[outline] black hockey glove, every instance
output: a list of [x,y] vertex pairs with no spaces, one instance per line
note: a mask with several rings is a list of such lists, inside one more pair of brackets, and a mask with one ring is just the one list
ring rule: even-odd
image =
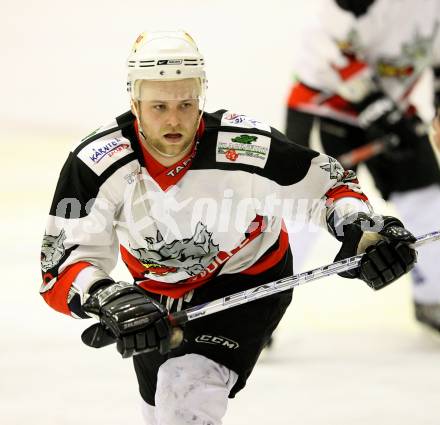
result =
[[395,146],[388,154],[389,157],[397,161],[410,157],[416,145],[420,142],[421,138],[426,137],[426,131],[421,120],[415,115],[407,116],[402,113],[391,99],[380,92],[375,92],[359,103],[354,106],[359,112],[359,123],[365,129],[367,140],[373,140],[382,138],[385,136],[394,136],[396,140],[392,145]]
[[101,322],[85,330],[82,336],[83,342],[90,346],[99,347],[107,345],[116,340],[118,352],[125,358],[138,354],[159,349],[163,354],[169,351],[171,330],[167,317],[168,311],[159,303],[145,295],[140,288],[125,282],[117,282],[94,290],[83,305],[83,310],[87,313],[98,318]]
[[368,215],[364,213],[361,213],[348,217],[335,230],[335,235],[342,243],[341,248],[335,258],[335,262],[364,252],[359,268],[338,274],[347,278],[360,278],[372,288],[378,290],[388,285],[412,269],[417,259],[417,252],[409,245],[416,241],[415,237],[408,231],[398,219],[390,216]]

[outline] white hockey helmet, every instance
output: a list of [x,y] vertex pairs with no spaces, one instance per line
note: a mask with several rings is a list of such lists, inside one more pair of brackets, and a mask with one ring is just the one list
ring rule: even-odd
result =
[[127,81],[127,89],[132,100],[139,100],[140,96],[139,84],[135,84],[140,80],[153,80],[157,81],[164,80],[176,80],[192,78],[196,78],[200,79],[201,87],[201,92],[199,96],[204,97],[206,86],[206,79],[204,67],[204,58],[200,53],[195,42],[189,34],[181,30],[179,31],[167,31],[145,32],[139,35],[136,40],[127,61],[128,76]]

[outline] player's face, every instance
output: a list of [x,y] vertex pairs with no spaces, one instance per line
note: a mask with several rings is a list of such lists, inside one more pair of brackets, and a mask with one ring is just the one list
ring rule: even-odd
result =
[[173,81],[142,81],[139,93],[140,100],[138,103],[140,123],[147,143],[152,145],[158,150],[168,155],[177,155],[182,152],[193,142],[198,125],[200,116],[199,106],[200,82],[196,79],[185,79]]

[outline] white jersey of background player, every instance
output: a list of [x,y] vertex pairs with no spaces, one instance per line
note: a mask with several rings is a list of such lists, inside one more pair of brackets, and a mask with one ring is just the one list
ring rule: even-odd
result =
[[[305,20],[294,59],[294,69],[297,79],[292,88],[288,102],[287,136],[296,142],[320,150],[337,157],[371,140],[388,135],[397,135],[400,145],[393,151],[377,156],[366,163],[382,196],[393,203],[399,214],[415,233],[422,233],[440,227],[440,174],[437,161],[418,117],[418,108],[433,111],[434,90],[432,86],[424,99],[414,99],[413,92],[420,78],[433,68],[437,78],[440,74],[440,1],[434,0],[318,0],[310,17]],[[438,265],[438,248],[431,246],[422,249],[419,262],[413,273],[413,293],[417,319],[440,330],[440,269]]]

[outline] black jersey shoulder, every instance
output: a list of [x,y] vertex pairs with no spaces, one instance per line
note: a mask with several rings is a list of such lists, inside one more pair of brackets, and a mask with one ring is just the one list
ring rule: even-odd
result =
[[78,146],[70,153],[61,171],[55,193],[50,210],[50,214],[67,218],[79,218],[87,216],[101,186],[119,169],[133,161],[139,161],[138,146],[135,138],[133,138],[134,130],[130,130],[133,125],[132,113],[127,113],[118,117],[111,125],[107,126],[82,140]]
[[368,12],[368,10],[375,0],[334,0],[340,8],[349,12],[353,13],[357,18],[360,17]]
[[[267,126],[269,131],[264,130],[262,125],[254,128],[225,125],[224,115],[228,112],[225,110],[220,110],[213,113],[204,113],[205,130],[198,147],[197,154],[191,166],[191,170],[214,169],[237,171],[243,171],[271,179],[281,185],[289,185],[297,183],[304,178],[310,167],[312,159],[318,156],[317,152],[298,145],[287,139],[285,135],[273,128]],[[221,146],[222,140],[231,141],[232,146],[238,141],[250,145],[261,146],[260,153],[266,156],[263,161],[253,161],[242,162],[238,157],[231,156],[231,161],[220,155],[226,155]],[[264,146],[269,146],[266,152]]]

